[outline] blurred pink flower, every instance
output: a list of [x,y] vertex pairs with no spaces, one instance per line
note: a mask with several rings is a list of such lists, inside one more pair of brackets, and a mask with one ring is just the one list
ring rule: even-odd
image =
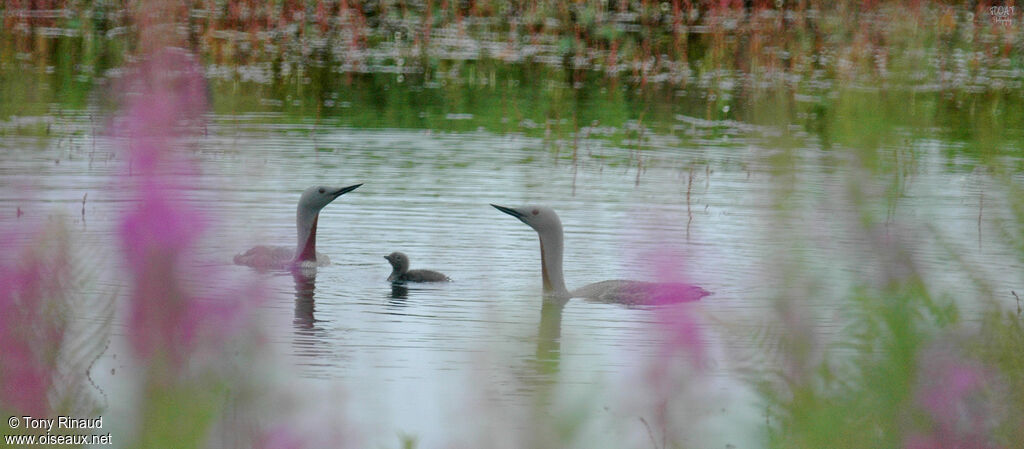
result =
[[642,260],[653,261],[658,283],[654,284],[650,293],[651,304],[658,306],[655,310],[657,314],[659,327],[665,336],[663,350],[666,356],[682,351],[688,353],[694,366],[699,368],[703,363],[705,355],[705,344],[699,320],[691,306],[670,306],[678,303],[695,301],[708,294],[703,288],[689,283],[685,268],[685,256],[680,252],[667,247],[655,253],[647,254]]
[[43,231],[30,232],[20,226],[18,230],[7,232],[0,239],[0,292],[0,361],[0,409],[44,417],[48,409],[47,394],[53,381],[57,358],[65,330],[65,322],[59,310],[68,273],[67,259],[68,251],[63,241]]
[[255,448],[258,449],[302,449],[308,446],[307,442],[296,434],[290,427],[284,426],[277,426],[277,427],[263,434],[256,443]]
[[[193,55],[177,48],[166,48],[149,56],[141,63],[130,70],[128,76],[123,80],[122,89],[127,92],[124,113],[116,122],[114,134],[128,140],[129,175],[140,175],[136,182],[142,184],[153,184],[171,187],[185,179],[181,175],[196,173],[196,167],[174,151],[182,141],[181,137],[197,135],[207,106],[206,97],[206,85],[201,68]],[[161,172],[178,176],[160,176]]]
[[[697,418],[689,413],[679,405],[698,400],[701,375],[707,361],[707,348],[701,321],[694,304],[685,304],[699,299],[708,293],[703,289],[691,284],[686,268],[687,259],[682,250],[674,248],[669,244],[664,244],[659,248],[638,254],[637,259],[649,265],[648,271],[654,273],[657,282],[648,286],[648,304],[655,305],[650,311],[655,317],[652,329],[661,335],[657,356],[647,364],[644,387],[649,402],[644,413],[650,421],[648,429],[653,440],[659,435],[663,446],[667,445],[666,441],[679,441],[685,439],[688,432],[697,427]],[[662,242],[671,242],[671,238],[666,237],[655,240]]]
[[[645,304],[655,306],[651,311],[656,317],[654,329],[662,334],[661,344],[662,360],[673,360],[681,354],[688,357],[690,366],[700,369],[706,361],[706,345],[699,316],[694,304],[681,304],[697,301],[711,293],[693,282],[688,272],[691,246],[684,246],[678,233],[672,231],[664,224],[679,222],[683,218],[671,211],[652,211],[644,209],[634,211],[629,215],[638,221],[627,227],[635,230],[625,248],[634,265],[644,268],[644,272],[652,274],[655,282],[647,284],[644,292]],[[654,371],[664,371],[665,366]]]
[[[114,132],[128,139],[129,174],[124,185],[134,198],[135,208],[125,213],[118,231],[133,282],[128,326],[133,348],[140,357],[149,358],[158,355],[169,356],[172,362],[180,362],[196,349],[201,338],[220,339],[230,334],[245,295],[241,289],[224,284],[215,271],[197,269],[193,251],[208,223],[208,219],[181,198],[188,192],[186,186],[196,181],[197,166],[181,155],[182,136],[198,128],[205,105],[205,85],[198,65],[190,55],[175,49],[165,49],[151,56],[133,71],[126,82],[129,102]],[[214,293],[201,298],[187,287],[203,287]]]
[[988,395],[993,379],[979,362],[966,359],[958,355],[956,348],[934,347],[924,352],[920,368],[920,380],[915,396],[917,404],[925,411],[932,421],[930,432],[915,433],[905,440],[906,449],[946,448],[971,449],[992,448],[999,447],[990,440],[993,412],[991,399]]

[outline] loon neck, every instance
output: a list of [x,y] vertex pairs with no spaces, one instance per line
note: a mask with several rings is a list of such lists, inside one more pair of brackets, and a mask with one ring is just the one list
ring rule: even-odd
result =
[[295,262],[316,261],[316,250],[315,250],[318,213],[307,214],[305,215],[300,211],[297,222],[298,230],[298,243]]
[[563,241],[561,229],[556,229],[549,232],[538,232],[540,239],[542,270],[543,285],[544,295],[552,295],[556,297],[568,297],[569,293],[565,285],[562,266],[563,260]]
[[399,267],[394,267],[392,272],[387,279],[388,281],[392,282],[400,279],[404,275],[408,272],[408,269],[404,269],[404,270]]

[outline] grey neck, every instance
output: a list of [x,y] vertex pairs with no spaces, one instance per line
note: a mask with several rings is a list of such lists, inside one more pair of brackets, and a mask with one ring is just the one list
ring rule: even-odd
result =
[[318,211],[313,211],[308,208],[305,208],[300,204],[297,211],[297,240],[296,259],[301,261],[304,252],[311,253],[306,256],[312,256],[311,260],[315,260],[315,231],[318,215]]
[[540,239],[544,294],[560,298],[565,298],[569,297],[569,293],[566,287],[563,275],[563,235],[561,227],[555,229],[545,230],[545,232],[538,232]]

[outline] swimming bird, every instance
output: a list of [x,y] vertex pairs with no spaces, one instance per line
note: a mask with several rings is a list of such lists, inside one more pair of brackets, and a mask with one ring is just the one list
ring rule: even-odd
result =
[[362,183],[345,187],[311,186],[302,193],[297,207],[296,222],[298,239],[296,248],[277,246],[257,246],[241,254],[236,255],[233,260],[235,264],[249,266],[259,269],[276,269],[305,268],[329,265],[330,261],[328,257],[315,251],[317,223],[320,210],[340,196],[361,186]]
[[551,208],[544,206],[528,206],[513,208],[490,204],[495,208],[520,220],[535,230],[540,238],[543,289],[546,296],[564,300],[571,298],[583,298],[603,302],[631,305],[677,303],[695,301],[711,293],[698,286],[682,283],[667,283],[621,280],[610,280],[592,283],[571,291],[566,288],[563,276],[563,228],[557,213]]
[[391,275],[386,279],[390,282],[396,283],[407,282],[445,282],[451,280],[445,275],[436,271],[419,269],[415,270],[409,270],[410,263],[408,258],[403,252],[394,252],[385,257],[393,268]]

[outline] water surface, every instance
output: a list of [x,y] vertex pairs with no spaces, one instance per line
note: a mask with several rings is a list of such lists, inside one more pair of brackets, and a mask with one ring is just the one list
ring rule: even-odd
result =
[[[565,274],[569,288],[614,277],[659,281],[666,254],[672,256],[668,272],[715,292],[699,303],[683,305],[700,317],[707,356],[693,380],[705,398],[693,413],[706,431],[695,432],[700,446],[713,447],[754,442],[759,436],[733,432],[731,422],[757,422],[760,412],[742,378],[748,371],[772,368],[771,350],[763,347],[779,298],[794,295],[824,341],[841,329],[845,292],[860,280],[886,275],[892,267],[870,249],[882,242],[904,242],[937,294],[955,298],[969,311],[979,293],[961,266],[968,263],[1002,292],[1021,285],[1023,268],[992,226],[1007,213],[990,204],[1000,204],[997,182],[980,172],[963,172],[948,163],[943,140],[921,140],[910,146],[916,158],[897,199],[878,213],[885,221],[868,233],[857,223],[854,188],[873,194],[890,188],[889,180],[874,177],[852,186],[860,167],[833,159],[814,137],[806,136],[786,172],[773,160],[784,151],[760,131],[727,137],[701,136],[701,129],[730,125],[677,116],[678,133],[650,133],[643,151],[588,135],[553,150],[550,140],[525,133],[352,127],[256,115],[210,115],[206,134],[187,143],[203,171],[186,195],[215,220],[199,252],[206,260],[240,278],[256,277],[265,285],[265,298],[257,301],[261,324],[280,383],[303,402],[299,416],[344,416],[367,446],[395,446],[399,434],[415,436],[423,447],[440,447],[487,437],[519,442],[536,405],[597,415],[578,442],[583,447],[612,434],[646,442],[641,384],[647,369],[663,355],[657,319],[663,310],[571,301],[563,309],[542,303],[538,238],[530,228],[487,205],[548,204],[559,212],[565,228]],[[118,146],[124,143],[101,132],[87,113],[60,113],[51,137],[11,137],[0,142],[4,220],[62,216],[76,239],[101,263],[88,295],[126,291],[111,241],[119,213],[134,205],[113,187],[126,168]],[[318,249],[334,260],[311,280],[286,273],[260,273],[230,264],[231,256],[255,244],[294,245],[295,207],[300,191],[311,184],[346,185],[366,183],[323,209],[319,220]],[[129,428],[131,406],[125,381],[130,369],[120,317],[114,320],[113,341],[92,375],[109,402],[111,422]],[[394,250],[409,254],[413,268],[436,268],[452,277],[451,283],[394,287],[385,281],[391,268],[382,257]],[[77,311],[78,319],[96,319],[92,310]],[[483,426],[463,426],[467,416],[474,416]],[[804,268],[796,278],[786,269],[795,266]],[[813,295],[792,293],[810,285]],[[19,207],[27,217],[13,217]]]

